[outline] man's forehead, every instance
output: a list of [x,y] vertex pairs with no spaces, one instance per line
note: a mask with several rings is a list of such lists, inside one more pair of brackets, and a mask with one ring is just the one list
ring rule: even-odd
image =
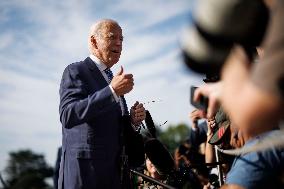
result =
[[104,26],[102,30],[103,32],[104,33],[108,35],[108,36],[112,36],[118,33],[122,33],[122,30],[119,25],[115,25],[113,24],[111,25],[105,25],[105,28]]
[[117,23],[107,22],[104,24],[103,23],[103,28],[105,28],[105,30],[118,30],[116,29],[121,30],[121,28]]

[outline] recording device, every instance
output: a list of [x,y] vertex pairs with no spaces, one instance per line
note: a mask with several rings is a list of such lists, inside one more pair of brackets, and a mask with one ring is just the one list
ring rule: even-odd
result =
[[182,41],[182,48],[184,60],[187,66],[194,71],[201,73],[219,73],[233,45],[238,44],[244,46],[246,51],[250,55],[252,51],[255,47],[260,45],[266,30],[269,17],[269,11],[268,9],[262,0],[204,0],[199,1],[195,10],[193,13],[193,26],[186,31]]
[[204,95],[201,95],[198,101],[194,101],[194,93],[197,88],[198,87],[191,86],[190,91],[190,103],[196,108],[202,110],[206,112],[208,107],[208,97],[202,96]]
[[156,130],[153,120],[149,111],[147,109],[146,111],[146,116],[145,120],[146,126],[148,130],[151,135],[151,137],[156,138]]
[[[152,163],[155,167],[158,173],[166,178],[166,183],[170,185],[181,189],[184,184],[189,182],[191,186],[199,186],[199,182],[197,177],[190,167],[184,167],[181,169],[175,169],[175,165],[174,160],[170,153],[160,141],[154,138],[152,138],[145,142],[145,152],[147,156]],[[199,188],[197,187],[192,187],[195,188]]]
[[159,140],[153,138],[146,141],[144,147],[146,155],[156,168],[158,173],[161,175],[167,175],[171,173],[174,169],[174,162],[173,158],[169,152]]
[[[144,143],[142,135],[134,131],[131,125],[131,121],[130,116],[122,116],[122,121],[124,126],[123,129],[122,135],[123,147],[126,149],[122,149],[121,156],[122,156],[122,160],[120,161],[124,162],[125,160],[123,159],[127,158],[127,162],[128,161],[126,166],[133,167],[137,167],[143,164],[144,162],[144,153],[145,155],[144,148]],[[125,154],[128,157],[124,157]]]

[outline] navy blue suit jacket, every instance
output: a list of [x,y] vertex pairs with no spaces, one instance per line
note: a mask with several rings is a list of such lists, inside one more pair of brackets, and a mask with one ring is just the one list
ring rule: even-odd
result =
[[121,120],[122,114],[127,114],[128,112],[122,113],[119,103],[116,102],[108,85],[100,71],[92,60],[88,57],[83,61],[71,64],[65,68],[60,86],[60,119],[62,123],[62,132],[63,136],[62,143],[62,153],[59,177],[59,188],[74,189],[101,189],[120,188],[119,181],[120,183],[120,164],[119,164],[121,141],[120,133],[123,125]]

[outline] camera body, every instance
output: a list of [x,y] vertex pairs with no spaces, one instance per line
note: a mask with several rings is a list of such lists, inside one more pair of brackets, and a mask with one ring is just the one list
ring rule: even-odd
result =
[[201,95],[198,101],[194,101],[194,93],[197,88],[198,87],[191,86],[190,91],[190,103],[196,108],[202,110],[206,112],[208,107],[208,97],[202,96]]
[[193,15],[193,27],[191,27],[186,31],[182,41],[182,46],[184,61],[189,68],[200,73],[219,73],[233,45],[237,44],[241,45],[250,52],[250,49],[256,47],[261,43],[266,30],[267,25],[269,18],[269,11],[268,9],[262,0],[202,0],[198,2],[198,3]]

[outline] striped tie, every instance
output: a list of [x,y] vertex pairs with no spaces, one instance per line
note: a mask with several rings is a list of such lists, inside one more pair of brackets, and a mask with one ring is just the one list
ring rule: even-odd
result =
[[106,74],[108,78],[109,84],[113,78],[113,74],[111,70],[108,68],[107,67],[104,71]]
[[[125,98],[122,96],[121,95],[119,102],[120,100],[120,104],[123,115],[127,114],[125,115],[129,114]],[[113,74],[112,71],[108,68],[107,67],[104,71],[106,74],[108,78],[108,82],[110,83],[113,78]]]

